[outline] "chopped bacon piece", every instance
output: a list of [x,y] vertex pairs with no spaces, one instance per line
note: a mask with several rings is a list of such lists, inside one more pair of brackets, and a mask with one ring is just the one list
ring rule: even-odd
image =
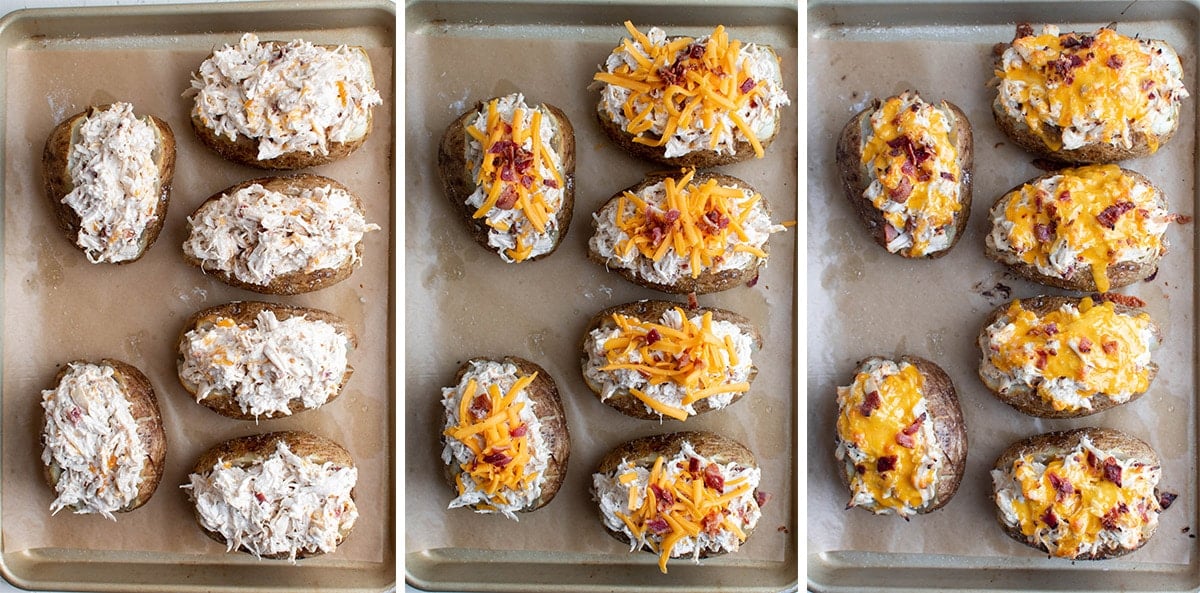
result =
[[873,411],[881,406],[882,402],[878,391],[872,391],[867,393],[862,404],[860,405],[859,410],[860,414],[865,417],[869,417]]
[[1050,224],[1035,223],[1033,226],[1033,231],[1035,239],[1040,243],[1048,243],[1055,237],[1056,223],[1052,221]]
[[657,330],[652,328],[647,333],[645,336],[646,344],[651,345],[657,342],[661,339],[661,335]]
[[701,468],[699,459],[695,457],[689,457],[688,462],[688,471],[694,474],[699,472]]
[[[756,504],[758,505],[760,509],[766,505],[772,498],[772,495],[768,492],[756,490],[754,494]],[[856,470],[860,466],[856,466]]]
[[861,475],[865,474],[866,470],[865,466],[861,464],[856,464],[855,466],[855,470],[857,474]]
[[1117,522],[1122,514],[1128,513],[1128,506],[1124,503],[1119,503],[1104,514],[1101,520],[1102,525],[1107,529],[1112,530],[1116,529],[1118,526]]
[[660,517],[657,517],[645,523],[645,527],[657,535],[663,535],[672,531],[671,527],[666,521],[666,520]]
[[1051,336],[1055,335],[1060,332],[1056,322],[1049,322],[1043,326],[1044,331],[1047,336]]
[[1038,350],[1036,353],[1035,367],[1041,370],[1045,369],[1048,362],[1048,355],[1047,351],[1043,350]]
[[1100,295],[1099,300],[1106,301],[1132,308],[1140,308],[1145,307],[1146,303],[1138,297],[1116,293],[1105,293]]
[[264,494],[260,492],[255,492],[254,495],[256,499],[260,502],[266,502],[266,498]]
[[720,530],[720,526],[723,518],[721,513],[714,509],[707,514],[701,521],[701,528],[703,532],[709,535],[717,535]]
[[1098,461],[1099,461],[1092,451],[1088,450],[1086,453],[1086,460],[1089,467],[1094,468],[1099,467]]
[[1058,519],[1057,517],[1051,508],[1047,508],[1045,512],[1042,514],[1041,519],[1046,525],[1053,529],[1058,526]]
[[924,412],[915,419],[915,420],[902,430],[902,433],[906,435],[913,435],[919,430],[924,421],[927,417],[927,413]]
[[1048,473],[1049,480],[1056,493],[1056,500],[1061,501],[1075,492],[1074,486],[1068,479],[1053,473]]
[[1120,217],[1134,207],[1133,202],[1123,201],[1107,207],[1099,214],[1096,217],[1100,224],[1110,229],[1114,229],[1117,221]]
[[687,298],[688,309],[697,309],[699,306],[699,302],[694,291],[688,293]]
[[1122,487],[1121,479],[1122,471],[1120,465],[1114,457],[1110,456],[1104,459],[1102,471],[1104,479],[1113,483],[1118,487]]
[[724,478],[721,473],[719,465],[711,463],[704,468],[703,475],[706,487],[719,492],[723,492],[724,488]]
[[694,43],[688,46],[687,53],[688,57],[694,59],[698,59],[702,58],[705,53],[706,49],[704,45],[696,43]]
[[509,434],[514,437],[518,437],[525,436],[528,432],[528,426],[525,424],[520,424],[510,429]]
[[659,513],[664,513],[672,507],[676,502],[675,497],[672,491],[663,488],[656,484],[651,484],[650,487],[654,494],[656,499],[657,509]]
[[912,183],[907,176],[900,178],[899,184],[888,192],[888,197],[895,202],[900,203],[904,203],[912,193]]
[[901,173],[906,176],[916,176],[916,171],[914,163],[910,160],[906,159],[900,168]]
[[944,171],[940,173],[940,177],[947,180],[952,182],[956,181],[955,176],[951,173]]
[[748,282],[747,280],[746,286],[751,287],[755,287],[758,282],[760,276],[757,272]]
[[1114,354],[1118,351],[1119,347],[1119,343],[1111,340],[1107,340],[1102,343],[1102,349],[1106,354],[1110,355]]
[[1090,339],[1085,336],[1079,339],[1077,346],[1078,351],[1082,353],[1087,353],[1091,351],[1093,344]]
[[895,439],[896,443],[903,447],[911,449],[914,447],[915,443],[913,437],[902,432],[901,433],[897,433]]
[[1189,224],[1193,221],[1193,217],[1188,215],[1180,214],[1176,213],[1169,216],[1176,222],[1182,224]]
[[747,79],[742,82],[739,88],[740,92],[744,94],[747,93],[754,88],[756,83],[753,79],[748,77]]
[[543,180],[543,184],[548,187],[556,189],[559,187],[557,180],[553,178]]
[[884,473],[894,469],[898,460],[897,456],[891,455],[893,456],[885,456],[878,458],[876,470],[879,473]]
[[1119,54],[1110,55],[1106,62],[1106,66],[1112,69],[1120,69],[1123,65],[1123,60]]
[[488,417],[492,408],[490,397],[485,393],[474,397],[468,408],[468,414],[475,419],[480,420]]
[[885,224],[883,228],[884,233],[885,243],[890,243],[896,238],[900,235],[900,231],[895,228],[890,224]]
[[506,453],[499,451],[494,451],[483,456],[482,461],[497,467],[504,467],[514,459]]
[[1174,502],[1178,496],[1177,494],[1168,492],[1160,492],[1158,496],[1158,501],[1161,509],[1164,510],[1168,509]]
[[77,425],[82,417],[82,413],[79,407],[72,407],[67,413],[67,417],[72,425]]
[[1034,36],[1034,31],[1032,25],[1026,22],[1016,24],[1016,31],[1014,39],[1019,39],[1025,37],[1029,37]]
[[496,207],[503,210],[509,210],[514,207],[518,199],[518,194],[514,187],[510,185],[506,185],[502,191],[495,204]]

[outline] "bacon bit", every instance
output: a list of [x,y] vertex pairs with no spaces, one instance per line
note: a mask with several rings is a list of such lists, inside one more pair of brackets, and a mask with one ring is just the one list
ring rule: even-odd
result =
[[1053,336],[1060,332],[1056,322],[1050,322],[1042,326],[1047,336]]
[[956,181],[955,176],[951,173],[944,171],[940,173],[940,177],[947,180],[952,182]]
[[645,523],[645,527],[657,535],[663,535],[672,531],[671,527],[666,521],[666,520],[660,517],[657,517]]
[[1063,477],[1053,473],[1049,473],[1048,476],[1052,486],[1056,492],[1056,501],[1060,502],[1075,492],[1074,486],[1070,481]]
[[760,278],[760,274],[756,273],[753,278],[750,279],[745,286],[752,287],[756,286]]
[[705,45],[694,43],[688,46],[687,55],[692,59],[699,59],[703,57],[705,53],[706,49]]
[[1179,214],[1171,214],[1170,217],[1171,219],[1180,224],[1189,224],[1193,221],[1193,217],[1189,215]]
[[865,466],[861,464],[856,464],[855,466],[855,470],[857,474],[861,475],[865,474],[866,470]]
[[899,183],[895,188],[889,190],[888,195],[890,199],[897,203],[904,203],[912,193],[912,184],[907,176],[902,176]]
[[514,187],[510,185],[506,185],[499,196],[495,204],[496,207],[503,210],[509,210],[514,207],[518,199],[518,194]]
[[754,88],[756,83],[752,78],[748,78],[742,82],[739,88],[740,92],[744,94],[747,93]]
[[687,298],[688,309],[695,309],[699,308],[698,300],[694,291],[688,293]]
[[1114,354],[1118,351],[1119,347],[1119,343],[1115,341],[1107,340],[1102,343],[1102,349],[1106,354],[1110,355]]
[[[754,494],[755,501],[761,510],[773,497],[769,492],[762,491],[757,489]],[[856,470],[860,466],[856,466]]]
[[1041,517],[1041,520],[1048,526],[1052,529],[1058,527],[1058,519],[1057,517],[1051,508],[1047,508]]
[[556,189],[559,187],[557,180],[553,178],[543,180],[543,184],[548,187]]
[[1105,529],[1113,530],[1118,527],[1117,522],[1122,514],[1128,513],[1128,506],[1124,503],[1119,503],[1103,515],[1101,522]]
[[510,429],[509,434],[514,437],[518,437],[525,436],[528,432],[528,426],[525,424],[520,424]]
[[267,499],[266,499],[265,495],[260,492],[255,492],[254,495],[256,499],[260,502],[266,502]]
[[879,408],[882,402],[878,391],[873,390],[865,395],[864,402],[860,405],[859,410],[860,414],[865,417],[870,417],[872,411]]
[[914,447],[915,443],[913,438],[909,435],[902,432],[901,433],[897,433],[895,439],[896,443],[903,447],[910,449]]
[[1016,23],[1016,33],[1014,39],[1033,36],[1034,34],[1033,27],[1029,22]]
[[699,473],[701,469],[700,462],[699,458],[691,457],[688,460],[688,471],[694,474]]
[[1056,222],[1053,221],[1049,224],[1045,224],[1037,223],[1033,225],[1033,230],[1035,238],[1039,243],[1048,243],[1055,237],[1056,231]]
[[722,514],[718,511],[714,509],[707,514],[701,521],[701,528],[704,533],[715,536],[719,533],[722,519]]
[[661,335],[657,330],[652,328],[647,333],[645,336],[645,340],[647,345],[651,345],[655,343],[661,339]]
[[482,461],[485,463],[498,467],[504,467],[514,459],[504,452],[498,451],[494,451],[483,456]]
[[1090,339],[1085,336],[1080,338],[1077,345],[1077,349],[1082,353],[1087,353],[1091,351],[1093,344]]
[[654,494],[656,499],[657,509],[660,514],[664,513],[672,507],[675,503],[675,498],[672,492],[661,487],[657,484],[651,484],[650,487]]
[[668,86],[673,85],[678,85],[682,83],[686,80],[686,74],[689,69],[689,65],[684,63],[682,56],[669,67],[660,68],[658,71],[659,78]]
[[1099,295],[1099,300],[1104,301],[1111,302],[1115,304],[1133,308],[1140,308],[1145,307],[1146,303],[1138,297],[1111,292]]
[[1174,502],[1178,496],[1177,494],[1168,492],[1159,492],[1158,499],[1159,505],[1162,510],[1168,509]]
[[486,393],[475,396],[468,408],[468,414],[477,420],[481,420],[488,417],[492,408],[490,397]]
[[77,407],[73,407],[67,412],[67,416],[72,425],[77,425],[82,418],[82,414],[81,410]]
[[1113,483],[1118,487],[1122,487],[1121,478],[1122,471],[1120,466],[1114,457],[1109,456],[1104,460],[1102,470],[1104,479]]
[[703,469],[704,484],[709,488],[722,493],[724,489],[724,479],[721,473],[718,465],[714,463],[710,463]]
[[885,456],[878,458],[876,470],[879,473],[884,473],[890,471],[895,468],[898,460],[897,456],[891,455],[893,456]]
[[1115,225],[1120,216],[1134,208],[1133,202],[1122,201],[1105,208],[1100,214],[1096,215],[1097,220],[1104,226],[1111,230],[1115,228]]
[[1088,450],[1086,453],[1086,459],[1088,466],[1094,469],[1095,468],[1099,467],[1098,461],[1099,461],[1092,451]]
[[885,224],[883,228],[885,243],[890,243],[896,238],[900,235],[900,231],[896,229],[890,224]]
[[922,424],[927,417],[927,413],[924,412],[919,416],[915,420],[902,430],[902,433],[906,435],[913,435],[919,430]]
[[1044,370],[1047,364],[1048,360],[1048,355],[1047,351],[1043,350],[1039,350],[1035,353],[1037,358],[1035,362],[1035,366],[1040,370]]
[[1118,54],[1110,55],[1106,62],[1106,66],[1112,69],[1120,69],[1123,65],[1123,60]]

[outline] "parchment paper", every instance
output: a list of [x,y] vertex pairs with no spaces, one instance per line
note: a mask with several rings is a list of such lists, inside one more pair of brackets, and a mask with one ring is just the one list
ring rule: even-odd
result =
[[[974,340],[988,312],[1011,299],[1063,292],[1019,280],[982,255],[988,208],[1008,189],[1043,172],[995,126],[990,110],[991,44],[1012,39],[1013,26],[960,26],[931,23],[908,27],[843,28],[824,26],[809,38],[808,315],[808,550],[811,568],[814,557],[828,552],[857,551],[977,556],[982,567],[1006,567],[1017,559],[1037,568],[1126,568],[1154,563],[1183,564],[1195,562],[1195,493],[1195,285],[1194,224],[1173,225],[1166,235],[1172,246],[1155,278],[1119,291],[1146,300],[1148,313],[1162,325],[1166,342],[1153,355],[1161,370],[1147,394],[1136,402],[1079,420],[1042,420],[1023,415],[991,395],[976,376],[980,353]],[[1033,434],[1091,425],[1119,428],[1150,443],[1163,458],[1162,489],[1180,494],[1175,506],[1161,516],[1158,533],[1140,552],[1101,565],[1054,560],[1005,536],[995,520],[988,471],[1006,445]],[[927,101],[947,99],[964,108],[974,131],[974,203],[969,226],[954,251],[940,260],[911,262],[887,253],[870,239],[842,193],[834,162],[834,145],[843,125],[873,98],[883,98],[907,89],[917,89]],[[854,509],[843,510],[849,496],[837,477],[833,448],[836,386],[849,384],[856,362],[872,354],[897,355],[906,353],[924,356],[940,364],[952,378],[961,401],[969,439],[967,469],[959,492],[943,510],[907,521]],[[1122,164],[1147,175],[1167,193],[1171,211],[1192,216],[1195,202],[1195,97],[1185,103],[1180,131],[1154,155]],[[1178,22],[1123,23],[1117,31],[1168,40],[1182,56],[1188,90],[1197,90],[1195,29]],[[883,556],[872,561],[878,566],[941,561]],[[1093,30],[1104,23],[1062,23],[1062,30]],[[978,582],[959,582],[959,588],[987,582],[983,573]]]
[[[592,212],[613,194],[640,181],[646,172],[662,168],[624,155],[602,135],[592,113],[599,94],[586,90],[592,74],[625,31],[615,22],[606,41],[540,37],[539,28],[531,25],[520,39],[498,38],[486,27],[442,35],[435,25],[421,34],[406,36],[408,94],[406,109],[406,471],[405,548],[408,554],[443,548],[587,553],[600,565],[630,562],[628,548],[604,533],[589,493],[592,472],[605,451],[630,438],[678,430],[707,429],[720,432],[749,446],[764,470],[761,488],[776,496],[766,507],[756,532],[736,555],[710,562],[780,561],[795,555],[795,315],[795,232],[789,231],[771,237],[771,258],[757,285],[699,297],[701,305],[730,308],[747,316],[764,330],[765,347],[755,359],[760,372],[750,394],[729,408],[680,423],[630,419],[601,403],[583,383],[577,358],[583,331],[591,315],[609,306],[638,299],[671,297],[630,283],[585,259]],[[577,160],[574,216],[563,246],[546,260],[511,266],[473,242],[441,191],[436,170],[436,147],[446,126],[478,101],[519,90],[529,102],[547,102],[563,108],[575,128]],[[472,356],[522,355],[546,368],[556,381],[565,407],[573,445],[565,484],[550,504],[513,522],[498,515],[480,515],[465,509],[445,510],[453,496],[443,480],[440,456],[441,388],[450,384],[459,365]],[[784,127],[764,158],[722,169],[753,184],[770,204],[776,222],[795,219],[797,147],[794,108],[784,115]],[[788,96],[796,98],[796,50],[779,46]],[[686,571],[688,562],[673,560],[670,571]]]
[[[384,228],[365,237],[363,266],[341,284],[305,296],[270,297],[226,286],[184,263],[181,250],[188,215],[208,196],[235,183],[270,173],[228,163],[198,143],[188,121],[192,99],[182,97],[193,71],[214,46],[237,38],[190,39],[174,50],[169,41],[156,48],[106,49],[80,39],[73,45],[8,50],[5,60],[8,71],[4,218],[3,449],[3,552],[42,548],[179,553],[180,562],[236,561],[196,526],[182,485],[199,453],[227,438],[286,429],[304,429],[336,440],[350,451],[360,472],[355,494],[360,516],[353,533],[335,553],[305,561],[305,565],[391,562],[394,557],[392,424],[390,279],[393,124],[391,102],[393,51],[387,47],[368,50],[384,105],[374,110],[374,131],[362,149],[346,160],[311,170],[343,182],[363,199],[368,219]],[[355,372],[340,398],[319,409],[256,424],[222,417],[195,402],[177,381],[175,343],[185,318],[194,311],[235,300],[260,299],[327,309],[345,318],[357,333],[360,347],[350,356]],[[90,105],[119,100],[133,102],[137,114],[153,113],[169,122],[178,144],[173,194],[162,234],[144,258],[127,266],[93,265],[58,231],[42,188],[40,159],[46,137],[58,122]],[[168,441],[167,468],[155,496],[144,506],[113,521],[65,512],[49,516],[53,491],[42,482],[40,456],[41,390],[52,387],[54,374],[67,360],[118,357],[142,369],[156,390]],[[307,32],[305,38],[316,43],[339,43],[346,32]]]

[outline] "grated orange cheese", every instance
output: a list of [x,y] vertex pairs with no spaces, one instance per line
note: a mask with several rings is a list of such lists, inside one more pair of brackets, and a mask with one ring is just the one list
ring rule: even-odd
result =
[[[461,473],[456,476],[456,486],[460,497],[466,490],[462,476],[467,476],[496,503],[507,504],[504,492],[517,492],[527,489],[538,477],[537,473],[525,474],[532,455],[528,432],[515,436],[511,433],[523,424],[518,415],[526,403],[516,401],[518,395],[538,377],[536,372],[529,375],[521,375],[505,394],[493,383],[480,394],[475,379],[470,379],[460,395],[457,425],[444,430],[444,435],[464,443],[475,455],[471,461],[460,464]],[[486,414],[481,417],[472,414],[472,409],[486,409]],[[477,398],[482,398],[478,406],[474,406]],[[485,505],[476,505],[480,510]]]
[[634,58],[636,68],[624,63],[611,72],[604,71],[594,74],[594,81],[629,89],[632,93],[621,107],[629,121],[623,128],[633,136],[634,143],[663,147],[679,128],[688,128],[698,116],[712,134],[711,147],[715,147],[730,130],[712,124],[727,115],[760,159],[764,156],[764,149],[756,134],[737,113],[746,103],[764,97],[764,82],[752,79],[741,58],[742,42],[730,39],[723,26],[718,26],[700,46],[694,38],[683,37],[655,44],[628,20],[624,24],[634,41],[623,39],[619,48]]

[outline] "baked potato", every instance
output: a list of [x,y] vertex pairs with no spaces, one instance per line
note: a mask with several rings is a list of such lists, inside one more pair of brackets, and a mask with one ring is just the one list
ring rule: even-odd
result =
[[965,470],[968,442],[964,421],[956,391],[950,377],[934,362],[907,354],[896,359],[872,356],[858,364],[852,384],[837,389],[838,416],[836,421],[835,456],[841,469],[839,475],[851,494],[846,508],[859,507],[880,515],[895,514],[906,519],[916,514],[923,514],[944,507],[957,491]]
[[256,34],[246,32],[236,45],[227,45],[212,52],[193,74],[189,92],[196,92],[191,115],[191,125],[201,143],[230,161],[257,168],[293,170],[321,165],[344,158],[365,143],[373,124],[372,108],[383,102],[375,87],[370,58],[362,47],[339,45],[316,45],[303,40],[260,42]]
[[357,338],[348,324],[337,315],[318,309],[254,301],[228,303],[196,312],[187,319],[177,341],[177,370],[180,383],[200,403],[220,414],[234,419],[255,420],[276,418],[319,407],[336,399],[341,393],[354,370],[347,359],[357,345]]
[[166,216],[173,178],[176,154],[174,134],[166,122],[152,115],[136,116],[130,103],[117,103],[93,106],[68,118],[56,126],[46,141],[42,161],[45,191],[58,223],[68,239],[82,251],[92,263],[127,263],[138,260],[156,241]]
[[286,559],[291,561],[333,552],[351,532],[359,516],[354,497],[358,471],[350,454],[344,447],[325,437],[302,431],[283,431],[231,439],[209,449],[198,458],[183,486],[193,506],[195,519],[207,536],[227,546],[227,551],[237,550],[264,559]]
[[516,513],[534,511],[548,504],[557,493],[564,479],[570,457],[570,436],[560,396],[554,380],[543,368],[525,359],[509,356],[498,359],[473,358],[458,368],[454,385],[442,389],[443,417],[441,443],[445,477],[454,495],[448,508],[468,507],[478,513],[500,513],[510,519],[519,520]]
[[678,303],[660,300],[645,300],[619,305],[603,310],[591,318],[582,341],[581,369],[585,383],[605,404],[631,417],[661,421],[665,417],[683,421],[690,417],[723,408],[744,397],[758,372],[751,355],[762,347],[762,335],[749,319],[731,311],[714,308],[686,308]]
[[1165,234],[1169,224],[1178,218],[1169,212],[1166,197],[1149,179],[1139,173],[1113,165],[1091,165],[1044,174],[1012,189],[997,200],[990,210],[991,229],[985,240],[986,257],[1005,265],[1021,277],[1053,287],[1086,292],[1105,292],[1153,277],[1169,246]]
[[1164,41],[1119,35],[1111,25],[1090,33],[1060,33],[1057,26],[1046,24],[1038,35],[1028,23],[1018,24],[1013,41],[998,48],[995,69],[997,92],[992,108],[996,125],[1020,147],[1035,154],[1068,163],[1109,163],[1149,155],[1170,139],[1179,126],[1182,100],[1187,97],[1179,55]]
[[366,221],[362,201],[346,187],[329,178],[310,174],[252,179],[212,195],[188,217],[188,237],[183,244],[184,260],[230,285],[259,293],[282,295],[293,295],[322,289],[346,279],[361,263],[364,235],[381,227]]
[[690,557],[698,563],[699,559],[738,551],[752,534],[761,516],[761,507],[770,496],[759,490],[761,471],[752,452],[739,442],[711,432],[689,431],[638,438],[621,444],[604,455],[592,477],[592,493],[604,528],[611,536],[629,545],[631,552],[641,549],[659,555],[658,567],[666,574],[668,559]]
[[771,223],[768,203],[750,184],[737,178],[719,173],[686,169],[675,172],[651,172],[641,182],[616,194],[593,214],[593,234],[588,243],[590,260],[637,284],[665,292],[678,294],[719,292],[753,281],[768,258],[770,234],[785,230],[784,226]]
[[43,423],[41,432],[43,477],[57,496],[50,506],[52,514],[67,508],[78,514],[96,514],[115,520],[114,513],[131,511],[145,504],[152,497],[163,475],[167,443],[163,422],[153,387],[145,375],[132,365],[115,359],[103,359],[98,362],[71,361],[57,373],[55,388],[42,392]]
[[1085,416],[1136,400],[1147,391],[1159,368],[1151,359],[1152,350],[1162,342],[1161,330],[1148,314],[1130,305],[1106,300],[1096,302],[1090,297],[1041,296],[1013,301],[994,310],[988,317],[978,336],[981,358],[978,373],[985,386],[1002,401],[1029,415],[1045,418],[1069,418]]
[[1100,560],[1120,556],[1138,549],[1148,541],[1157,528],[1159,513],[1169,507],[1176,495],[1158,490],[1161,473],[1159,457],[1150,445],[1128,434],[1110,428],[1083,428],[1074,430],[1041,434],[1024,439],[1006,448],[996,461],[991,473],[998,522],[1013,539],[1054,556],[1074,560]]
[[444,193],[465,222],[472,239],[508,263],[538,260],[553,253],[565,238],[572,216],[574,201],[575,139],[572,125],[563,110],[549,104],[530,107],[519,92],[481,102],[458,118],[446,130],[439,145],[438,169]]
[[846,197],[874,240],[888,251],[909,258],[938,258],[950,252],[966,229],[972,201],[973,143],[971,125],[959,107],[947,101],[936,104],[927,103],[913,90],[899,95],[874,101],[850,120],[842,130],[836,149],[836,161]]
[[601,94],[596,113],[601,129],[619,148],[635,156],[672,166],[706,168],[725,165],[762,156],[782,128],[783,107],[791,102],[784,90],[779,55],[769,46],[735,40],[719,25],[710,35],[694,39],[689,37],[667,37],[663,30],[652,26],[644,35],[628,20],[624,24],[630,34],[610,54],[593,78]]

